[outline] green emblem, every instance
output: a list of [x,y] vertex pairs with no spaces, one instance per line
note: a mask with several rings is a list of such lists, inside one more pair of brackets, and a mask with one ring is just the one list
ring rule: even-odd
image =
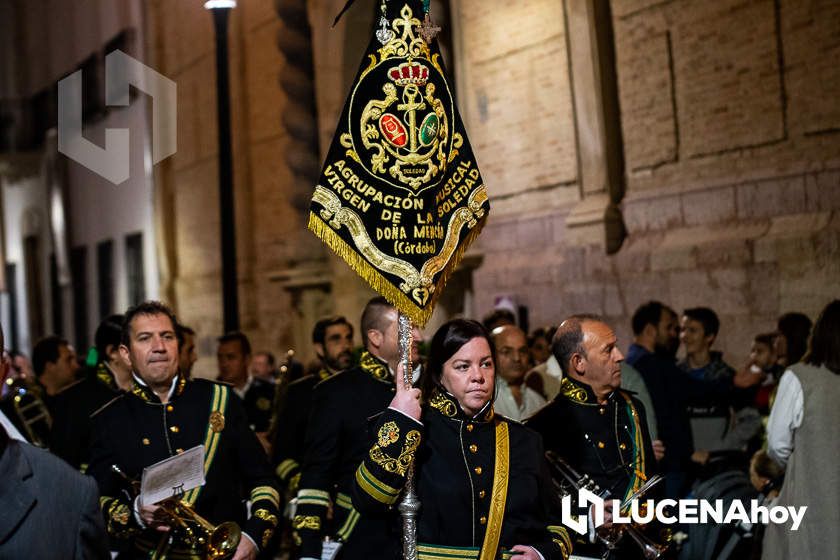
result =
[[429,113],[422,122],[420,129],[420,142],[423,147],[428,146],[432,144],[437,136],[438,132],[438,127],[439,121],[437,115],[433,113]]

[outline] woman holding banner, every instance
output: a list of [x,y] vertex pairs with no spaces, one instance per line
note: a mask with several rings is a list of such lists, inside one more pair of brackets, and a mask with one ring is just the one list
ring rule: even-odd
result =
[[[409,467],[413,464],[421,507],[417,521],[417,550],[419,560],[444,558],[483,560],[515,557],[522,560],[561,560],[569,557],[571,546],[566,530],[559,525],[559,508],[554,508],[552,486],[544,460],[541,439],[535,432],[494,413],[495,350],[488,332],[478,322],[458,319],[443,325],[432,339],[429,358],[420,383],[421,389],[408,389],[398,382],[396,395],[375,426],[371,450],[357,470],[353,502],[358,511],[380,511],[395,505],[405,483]],[[380,557],[399,558],[399,543],[395,538],[393,551],[388,551]]]

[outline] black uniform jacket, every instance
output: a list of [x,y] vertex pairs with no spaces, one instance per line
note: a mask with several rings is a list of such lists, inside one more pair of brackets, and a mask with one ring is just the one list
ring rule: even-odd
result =
[[300,477],[301,464],[304,454],[306,428],[312,405],[312,395],[315,385],[331,375],[323,368],[318,375],[308,375],[289,384],[283,396],[275,404],[277,412],[272,435],[272,463],[275,467],[275,472],[287,493],[293,497],[297,491]]
[[249,423],[253,430],[260,433],[268,431],[273,410],[273,404],[275,393],[275,384],[259,379],[253,379],[250,386],[243,397],[244,406]]
[[[205,485],[184,495],[183,500],[192,503],[197,512],[214,524],[233,520],[262,548],[268,544],[278,520],[278,497],[267,458],[255,435],[248,426],[242,403],[229,386],[201,379],[187,380],[179,376],[168,403],[163,405],[154,393],[136,382],[131,392],[123,393],[93,415],[92,457],[89,472],[97,480],[102,497],[100,502],[109,534],[116,539],[133,539],[135,551],[144,553],[158,545],[162,534],[152,530],[141,530],[132,513],[132,498],[124,480],[110,470],[115,464],[130,477],[140,480],[143,468],[200,444],[205,446]],[[199,553],[181,543],[173,543],[172,557],[201,557]],[[246,521],[246,500],[250,500],[252,516]]]
[[526,425],[542,435],[546,449],[556,453],[580,473],[589,475],[601,488],[609,491],[614,499],[624,499],[645,482],[656,470],[643,404],[629,392],[619,389],[610,394],[605,404],[600,404],[589,386],[565,376],[561,383],[561,390],[555,399],[526,421]]
[[[374,558],[369,551],[380,550],[389,543],[389,526],[386,514],[360,515],[352,503],[350,496],[356,469],[369,449],[369,420],[387,407],[395,393],[395,385],[387,366],[368,352],[363,352],[358,366],[337,374],[315,385],[312,396],[312,408],[306,432],[305,450],[296,515],[293,520],[293,527],[301,545],[301,557],[321,558],[321,539],[326,535],[346,541],[339,555],[339,560],[366,559]],[[326,514],[331,501],[334,501],[332,527],[326,527]]]
[[76,468],[85,471],[90,459],[91,415],[120,393],[112,374],[103,361],[90,371],[84,378],[58,393],[52,401],[52,428],[50,440],[50,450]]
[[[526,425],[542,435],[546,450],[556,453],[580,474],[587,474],[603,490],[609,491],[612,499],[625,499],[638,489],[655,473],[656,467],[643,404],[629,392],[619,389],[610,394],[605,404],[599,404],[590,386],[565,376],[561,383],[560,393],[548,404],[526,421]],[[590,544],[587,537],[575,534],[575,548],[581,554],[597,556],[601,554],[601,544]],[[622,548],[618,553],[619,558],[639,558],[639,550],[630,543],[629,538],[622,542]],[[561,475],[555,475],[555,480],[561,484]]]
[[[408,467],[416,455],[416,489],[421,505],[417,526],[418,553],[420,559],[446,558],[477,559],[483,546],[491,546],[494,558],[510,558],[509,549],[516,545],[532,546],[547,560],[567,559],[572,549],[566,529],[560,526],[560,510],[550,490],[551,484],[539,435],[516,422],[495,414],[491,402],[475,417],[467,417],[453,397],[440,389],[424,408],[422,425],[395,410],[387,409],[379,419],[373,443],[356,472],[353,499],[363,515],[395,506],[404,485]],[[391,541],[389,549],[377,558],[400,558],[400,543],[397,537]],[[505,505],[494,514],[492,505],[497,500]],[[507,484],[502,497],[504,476],[503,465],[507,465]],[[393,510],[392,521],[399,526],[399,515]],[[507,447],[496,448],[507,439]]]

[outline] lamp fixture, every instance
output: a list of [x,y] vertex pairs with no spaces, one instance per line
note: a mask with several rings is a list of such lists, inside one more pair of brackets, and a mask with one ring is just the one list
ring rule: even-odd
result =
[[207,0],[204,4],[204,8],[209,10],[214,9],[231,9],[236,7],[236,0]]

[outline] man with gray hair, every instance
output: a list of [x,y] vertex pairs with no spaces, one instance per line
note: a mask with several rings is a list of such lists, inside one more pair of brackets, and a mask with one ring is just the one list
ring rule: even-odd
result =
[[[560,392],[555,399],[526,421],[526,425],[542,434],[546,450],[555,453],[580,473],[587,474],[603,489],[609,491],[614,499],[624,500],[640,488],[656,469],[656,462],[647,425],[644,405],[631,393],[621,389],[621,362],[625,359],[618,347],[616,336],[612,328],[596,315],[572,315],[561,324],[552,340],[552,351],[563,371]],[[582,542],[574,545],[576,552],[600,545]]]

